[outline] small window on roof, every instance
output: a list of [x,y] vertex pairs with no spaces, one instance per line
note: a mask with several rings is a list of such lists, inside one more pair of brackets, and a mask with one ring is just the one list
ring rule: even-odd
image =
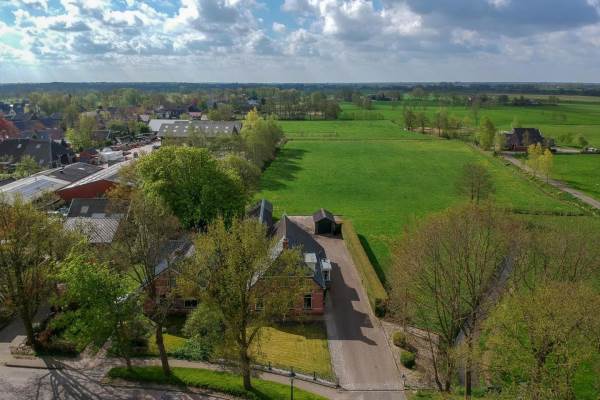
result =
[[36,147],[36,149],[39,149],[41,146],[41,144],[37,144]]
[[20,142],[17,146],[17,149],[19,149],[23,146],[22,145]]
[[87,214],[89,210],[89,206],[87,205],[85,205],[81,207],[81,209],[80,213],[83,214]]

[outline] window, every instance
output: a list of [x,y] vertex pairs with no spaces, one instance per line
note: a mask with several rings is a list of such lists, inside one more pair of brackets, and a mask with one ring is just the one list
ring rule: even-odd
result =
[[304,303],[303,305],[305,310],[311,310],[312,308],[312,294],[308,294],[304,296]]
[[170,276],[169,281],[169,285],[171,288],[175,288],[177,285],[177,277],[175,276]]
[[184,308],[188,309],[192,309],[197,307],[198,305],[198,301],[195,299],[187,299],[185,300],[184,301]]
[[89,206],[85,205],[81,207],[81,212],[79,213],[83,214],[87,214],[89,210]]
[[331,281],[330,280],[330,271],[328,270],[324,270],[326,271],[323,271],[324,280],[327,282]]

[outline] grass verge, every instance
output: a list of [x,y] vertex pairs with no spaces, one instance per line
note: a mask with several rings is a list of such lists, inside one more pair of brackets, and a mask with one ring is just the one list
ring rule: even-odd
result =
[[[290,394],[290,386],[254,378],[252,390],[248,391],[244,389],[241,376],[226,372],[214,371],[204,369],[173,367],[171,376],[165,376],[159,366],[146,366],[144,367],[134,367],[130,370],[124,367],[112,368],[108,373],[109,378],[122,379],[130,381],[196,387],[231,395],[246,399],[256,400],[279,399],[288,398]],[[294,398],[300,400],[324,400],[324,397],[299,389],[294,389]]]

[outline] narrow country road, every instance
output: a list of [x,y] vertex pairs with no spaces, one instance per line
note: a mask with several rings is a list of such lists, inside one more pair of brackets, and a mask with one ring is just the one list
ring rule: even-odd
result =
[[[599,201],[580,191],[572,188],[563,182],[554,179],[550,179],[547,183],[558,189],[570,194],[578,199],[583,202],[600,211],[600,201]],[[519,168],[524,171],[531,174],[532,170],[526,165],[524,163],[513,156],[508,154],[502,154],[503,158]]]

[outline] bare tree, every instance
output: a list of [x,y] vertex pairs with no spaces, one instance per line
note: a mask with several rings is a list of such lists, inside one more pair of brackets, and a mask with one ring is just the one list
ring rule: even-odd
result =
[[411,231],[406,232],[395,251],[391,283],[392,289],[391,301],[396,310],[409,309],[408,318],[417,325],[434,331],[438,336],[437,344],[432,344],[432,358],[434,362],[434,378],[440,390],[449,391],[458,361],[454,349],[457,342],[464,342],[466,349],[464,361],[466,394],[470,398],[473,361],[473,340],[479,324],[486,314],[490,305],[489,294],[494,288],[505,265],[505,259],[510,253],[513,242],[511,234],[514,230],[515,222],[489,204],[480,205],[468,204],[431,217]]
[[457,190],[459,194],[467,196],[472,203],[479,203],[480,201],[488,199],[495,190],[491,175],[486,167],[479,163],[466,163],[463,168],[462,174],[457,183]]

